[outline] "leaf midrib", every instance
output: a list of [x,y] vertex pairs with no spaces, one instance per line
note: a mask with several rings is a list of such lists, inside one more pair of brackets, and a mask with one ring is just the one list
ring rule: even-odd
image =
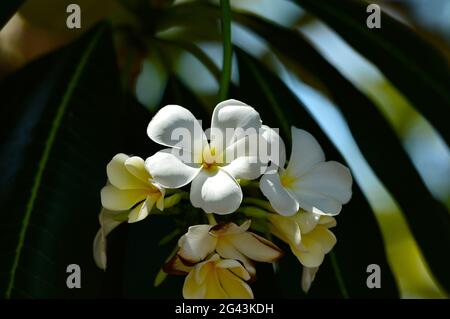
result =
[[10,270],[10,274],[6,291],[5,296],[6,299],[10,299],[14,286],[16,274],[19,264],[24,245],[27,232],[35,202],[41,185],[43,175],[47,164],[62,121],[70,101],[86,66],[89,58],[97,43],[104,29],[100,28],[93,37],[87,48],[83,54],[67,87],[60,104],[59,104],[55,118],[53,119],[51,128],[45,143],[44,151],[39,162],[37,170],[29,197],[26,205],[24,217],[21,226],[19,234],[19,239],[15,251],[14,259]]

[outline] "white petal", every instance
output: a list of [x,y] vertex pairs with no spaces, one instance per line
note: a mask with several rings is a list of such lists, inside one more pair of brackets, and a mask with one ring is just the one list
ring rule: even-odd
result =
[[[267,141],[261,136],[263,134],[255,133],[244,136],[236,141],[229,144],[223,151],[218,158],[222,161],[221,164],[228,164],[237,159],[241,157],[255,157],[258,159],[260,158],[259,153],[259,144],[263,144]],[[259,162],[261,166],[267,166],[267,162],[263,163],[260,159]]]
[[328,161],[316,165],[308,172],[299,178],[295,186],[299,188],[304,188],[309,190],[316,191],[329,196],[339,201],[344,204],[350,200],[351,196],[352,177],[349,169],[340,163],[333,161]]
[[351,197],[352,178],[348,168],[336,162],[331,161],[317,164],[308,172],[299,178],[292,189],[295,196],[300,203],[301,207],[311,212],[316,212],[320,214],[335,215],[339,213],[343,204],[347,203]]
[[129,172],[125,165],[126,161],[129,160],[129,156],[121,153],[114,156],[112,160],[108,163],[107,168],[107,175],[110,183],[116,187],[120,189],[133,189],[146,188],[147,184]]
[[307,172],[310,168],[316,164],[324,161],[325,159],[324,153],[321,147],[315,138],[309,133],[303,130],[293,127],[291,128],[292,138],[292,148],[291,155],[287,169],[289,175],[294,176],[300,176]]
[[301,286],[303,291],[306,293],[308,292],[311,286],[319,267],[310,267],[312,268],[307,267],[303,267],[302,276]]
[[229,236],[230,242],[243,254],[249,258],[256,261],[261,262],[274,262],[282,256],[282,251],[276,245],[262,237],[250,232],[245,232],[243,233]]
[[284,142],[278,133],[273,129],[265,125],[262,125],[263,133],[262,135],[268,144],[268,156],[270,161],[277,167],[284,168],[286,161],[286,148]]
[[190,183],[199,172],[201,168],[191,166],[184,163],[176,156],[175,156],[169,148],[156,153],[145,161],[145,165],[155,181],[166,188],[178,188]]
[[312,212],[318,214],[325,215],[334,216],[339,214],[342,208],[342,204],[338,201],[332,198],[313,192],[305,190],[300,190],[302,191],[295,192],[295,196],[298,200],[301,208],[307,211]]
[[269,201],[273,208],[280,214],[286,216],[290,216],[296,214],[299,209],[299,204],[285,188],[281,185],[280,176],[276,173],[272,173],[263,175],[260,181],[260,189],[264,195]]
[[212,172],[204,169],[193,179],[190,192],[190,199],[193,206],[200,208],[209,213],[226,214],[232,213],[238,209],[243,197],[242,191],[237,181],[222,169],[217,169]]
[[150,138],[157,143],[167,146],[183,149],[194,153],[201,152],[203,145],[207,143],[206,137],[200,124],[191,112],[185,108],[177,105],[167,105],[158,111],[156,115],[151,120],[147,129],[147,133]]
[[240,157],[234,160],[228,165],[222,167],[222,169],[226,170],[230,175],[237,179],[243,179],[252,180],[257,178],[261,175],[263,170],[260,162],[257,156],[243,156],[245,157]]
[[[258,112],[253,108],[240,101],[234,100],[227,100],[218,104],[215,108],[213,112],[210,138],[212,147],[222,150],[226,148],[231,142],[240,138],[245,130],[252,128],[257,131],[261,126],[261,120]],[[233,131],[233,134],[227,134],[227,129]],[[244,130],[242,131],[236,130],[237,128]]]
[[240,252],[225,238],[220,238],[217,243],[216,250],[219,255],[224,258],[237,260],[241,262],[250,275],[251,277],[255,277],[256,273],[256,269],[251,260],[245,256]]
[[120,211],[131,209],[134,205],[144,200],[147,196],[148,192],[147,190],[137,189],[121,190],[111,185],[107,185],[101,189],[101,198],[102,206],[107,209],[111,210]]
[[221,237],[226,236],[243,233],[249,229],[251,224],[251,220],[249,219],[245,221],[245,222],[238,226],[238,225],[232,222],[227,223],[225,224],[223,223],[215,225],[211,228],[209,232],[212,236],[217,237]]
[[204,259],[212,252],[213,252],[216,246],[217,239],[209,234],[209,230],[211,229],[212,225],[196,225],[190,227],[187,233],[180,238],[178,244],[180,248],[178,254],[182,259],[191,263],[195,263],[200,261]]

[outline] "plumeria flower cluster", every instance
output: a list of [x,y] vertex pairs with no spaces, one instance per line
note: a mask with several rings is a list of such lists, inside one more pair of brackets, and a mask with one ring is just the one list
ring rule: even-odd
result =
[[329,230],[336,225],[335,217],[351,197],[352,178],[348,168],[337,162],[325,160],[324,152],[315,138],[306,131],[292,127],[291,132],[292,145],[290,157],[287,161],[285,144],[276,130],[262,124],[259,113],[252,107],[235,99],[218,103],[213,112],[210,129],[204,132],[201,124],[188,109],[175,105],[168,105],[159,110],[150,122],[146,132],[151,140],[165,147],[145,160],[139,157],[117,154],[107,166],[108,183],[101,191],[102,210],[99,217],[101,227],[94,240],[94,259],[100,268],[107,269],[106,238],[110,232],[123,222],[135,223],[153,214],[165,214],[183,201],[190,203],[191,209],[180,214],[197,213],[204,217],[202,223],[189,226],[179,240],[174,254],[163,267],[166,274],[186,275],[182,292],[185,298],[254,298],[250,284],[256,277],[255,262],[273,263],[283,256],[283,252],[273,241],[275,237],[287,245],[303,267],[301,288],[308,291],[321,264],[336,243],[336,236]]

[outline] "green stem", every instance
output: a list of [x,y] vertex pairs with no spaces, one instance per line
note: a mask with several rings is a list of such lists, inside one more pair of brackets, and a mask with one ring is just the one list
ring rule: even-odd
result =
[[181,234],[182,230],[178,228],[177,228],[171,232],[160,240],[158,244],[160,246],[166,245],[168,243],[176,237]]
[[347,289],[344,282],[340,268],[338,263],[337,258],[334,252],[333,251],[329,253],[331,260],[332,264],[338,284],[344,299],[349,299],[349,297]]
[[206,215],[208,219],[209,224],[212,225],[217,225],[217,222],[215,218],[213,213],[207,213]]
[[254,62],[245,57],[246,61],[251,73],[253,74],[256,81],[262,89],[260,94],[264,94],[267,100],[271,106],[274,113],[277,118],[279,123],[280,123],[282,132],[288,140],[287,142],[290,143],[290,127],[289,122],[283,112],[283,107],[277,100],[277,99],[272,91],[272,89],[266,79],[262,76],[260,72],[254,64]]
[[260,185],[259,186],[259,181],[248,181],[246,180],[245,184],[241,186],[247,187],[251,187],[259,189]]
[[[157,274],[154,280],[154,284],[153,282],[154,287],[157,287],[162,284],[165,279],[167,278],[168,274],[161,268]],[[168,257],[167,257],[165,261],[166,263],[177,253],[179,249],[178,245],[176,245],[173,250]]]
[[218,97],[220,102],[227,98],[231,78],[232,58],[232,53],[231,30],[231,12],[229,0],[221,0],[222,22],[222,30],[223,52],[223,58],[222,71],[220,79],[220,85]]
[[176,206],[181,200],[185,200],[189,199],[189,195],[188,193],[183,191],[179,191],[179,192],[172,193],[170,196],[166,196],[164,200],[164,209],[170,208]]
[[251,217],[265,219],[269,213],[269,212],[263,209],[257,207],[249,206],[243,206],[238,209],[237,212],[240,212],[244,214],[249,217]]
[[256,198],[251,198],[251,197],[249,198],[244,198],[242,202],[245,204],[255,205],[267,211],[276,213],[275,212],[275,211],[270,204],[270,203],[264,200]]

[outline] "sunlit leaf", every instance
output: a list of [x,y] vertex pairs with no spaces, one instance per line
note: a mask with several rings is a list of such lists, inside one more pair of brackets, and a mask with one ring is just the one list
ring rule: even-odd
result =
[[373,62],[393,84],[399,88],[402,92],[414,105],[437,129],[448,143],[450,142],[450,133],[448,129],[448,121],[446,115],[450,109],[450,67],[448,61],[433,47],[407,26],[401,23],[383,11],[381,15],[381,28],[369,29],[366,23],[368,3],[356,0],[323,1],[309,0],[293,0],[304,8],[321,19],[331,27],[366,58]]

